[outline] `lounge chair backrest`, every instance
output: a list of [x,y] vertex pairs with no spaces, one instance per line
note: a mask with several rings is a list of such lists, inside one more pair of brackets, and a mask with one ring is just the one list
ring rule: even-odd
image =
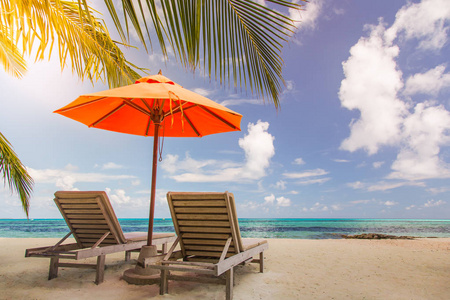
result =
[[183,256],[187,256],[194,255],[200,257],[208,257],[219,258],[221,255],[228,238],[232,238],[231,244],[228,250],[227,256],[242,252],[242,243],[236,213],[233,194],[227,192],[223,193],[191,192],[168,192],[167,197],[176,233],[180,239],[180,245]]
[[106,193],[102,191],[59,191],[55,193],[55,202],[80,247],[90,247],[96,243],[106,232],[111,232],[99,246],[104,246],[108,245],[121,244],[125,243],[125,238],[117,218]]

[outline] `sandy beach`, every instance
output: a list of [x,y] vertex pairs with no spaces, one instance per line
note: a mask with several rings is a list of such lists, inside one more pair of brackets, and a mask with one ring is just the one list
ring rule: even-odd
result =
[[[266,263],[264,273],[258,273],[256,265],[238,266],[235,275],[234,299],[449,299],[450,291],[450,238],[439,239],[393,240],[315,240],[269,239],[269,250],[265,252]],[[168,295],[160,296],[158,285],[140,286],[130,285],[121,279],[122,273],[127,269],[133,267],[132,263],[123,261],[123,253],[106,256],[105,282],[100,285],[94,285],[95,270],[67,268],[61,268],[57,279],[47,281],[49,259],[24,257],[25,249],[34,247],[51,245],[59,239],[11,238],[0,238],[0,299],[186,299],[225,299],[225,287],[220,285],[185,282],[170,282]]]

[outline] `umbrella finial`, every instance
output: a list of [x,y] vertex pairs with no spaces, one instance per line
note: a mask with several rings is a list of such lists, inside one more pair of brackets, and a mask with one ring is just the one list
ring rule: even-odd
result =
[[160,69],[158,73],[158,75],[162,75],[162,70]]

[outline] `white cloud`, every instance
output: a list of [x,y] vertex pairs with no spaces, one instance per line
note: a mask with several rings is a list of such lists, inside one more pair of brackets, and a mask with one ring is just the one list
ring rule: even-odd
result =
[[305,172],[289,173],[285,173],[281,174],[286,178],[291,179],[298,179],[303,178],[321,176],[330,173],[322,169],[318,168],[318,169],[303,171]]
[[126,194],[125,190],[121,189],[115,189],[113,194],[112,191],[110,188],[105,188],[106,192],[111,200],[113,204],[115,204],[119,206],[130,203],[131,197],[124,195]]
[[283,190],[287,189],[286,188],[286,182],[282,180],[278,181],[275,185],[275,188]]
[[[239,146],[245,151],[245,162],[241,164],[219,161],[215,160],[199,161],[192,159],[188,155],[184,161],[179,160],[177,155],[167,155],[167,159],[161,164],[163,169],[172,174],[170,177],[179,182],[222,182],[231,181],[235,182],[246,181],[251,181],[260,179],[266,175],[266,170],[270,164],[270,160],[275,154],[275,149],[273,143],[274,137],[268,132],[269,124],[270,123],[259,121],[255,124],[251,123],[248,124],[248,134],[239,140]],[[186,173],[174,174],[180,172],[186,171]]]
[[245,104],[262,105],[265,103],[261,100],[255,99],[228,99],[219,103],[219,104],[227,107],[232,106],[242,105]]
[[444,73],[445,69],[445,65],[440,65],[424,73],[419,73],[412,76],[407,79],[404,94],[408,95],[412,95],[420,93],[427,94],[435,96],[438,95],[441,90],[445,88],[450,87],[450,73]]
[[306,163],[305,162],[302,158],[297,158],[294,160],[294,164],[302,165]]
[[265,197],[264,200],[265,201],[264,204],[273,204],[275,200],[275,198],[274,194],[272,194],[270,195]]
[[394,206],[398,204],[398,202],[392,201],[386,201],[382,203],[383,205],[390,206]]
[[423,206],[427,208],[440,206],[446,204],[446,201],[440,200],[437,201],[433,200],[428,200]]
[[111,162],[107,162],[109,163],[104,164],[102,167],[103,170],[118,169],[122,169],[123,167],[124,166]]
[[450,2],[447,0],[424,0],[419,3],[414,3],[410,2],[397,12],[395,21],[391,28],[386,33],[386,37],[387,41],[392,42],[400,35],[403,34],[406,40],[413,39],[419,40],[419,48],[425,50],[429,49],[433,50],[440,49],[445,45],[448,40],[448,36],[447,33],[450,27],[446,26],[446,21],[450,20]]
[[405,186],[415,186],[424,187],[427,185],[423,182],[408,181],[398,182],[384,182],[384,181],[374,184],[366,184],[359,181],[351,183],[349,183],[346,185],[354,189],[365,189],[370,192],[379,191],[385,191],[398,188]]
[[406,210],[410,210],[416,207],[416,205],[411,205],[405,208]]
[[394,144],[399,141],[402,117],[406,112],[406,105],[396,97],[403,84],[401,79],[402,74],[397,68],[395,60],[399,52],[399,47],[386,45],[383,39],[384,26],[380,23],[377,27],[372,26],[369,38],[362,37],[350,50],[351,55],[347,61],[343,63],[345,78],[341,83],[339,94],[342,106],[350,110],[360,110],[360,118],[351,122],[350,127],[350,136],[342,142],[341,149],[353,152],[359,149],[364,149],[370,154],[376,153],[380,146]]
[[303,181],[295,182],[298,184],[303,185],[320,184],[324,183],[330,180],[332,178],[330,178],[326,177],[328,178],[323,178],[307,180]]
[[442,193],[449,191],[450,191],[450,188],[448,187],[442,187],[440,188],[431,188],[427,189],[427,191],[433,194],[437,194]]
[[[289,14],[290,18],[294,20],[297,24],[297,28],[301,30],[313,30],[316,28],[318,19],[321,14],[323,5],[323,0],[312,0],[307,3],[304,7],[304,11],[298,11],[294,9],[289,9]],[[294,1],[297,2],[299,1]]]
[[[351,55],[343,65],[345,78],[341,83],[339,95],[343,108],[360,111],[360,117],[350,123],[350,136],[341,143],[341,148],[352,152],[361,149],[366,151],[370,155],[377,153],[381,146],[396,146],[399,150],[397,157],[391,166],[392,172],[387,179],[418,180],[437,178],[450,178],[450,165],[445,162],[440,154],[441,148],[450,145],[450,112],[443,106],[430,101],[418,103],[414,107],[409,99],[400,99],[403,84],[402,73],[396,62],[400,49],[394,42],[415,39],[422,50],[438,50],[447,42],[448,22],[450,18],[450,2],[443,0],[425,0],[420,3],[409,3],[399,10],[393,25],[386,30],[382,20],[378,26],[366,26],[370,31],[369,37],[363,37],[350,50]],[[445,64],[441,64],[434,69],[408,77],[402,96],[412,96],[419,93],[436,95],[443,89],[450,86],[450,74],[445,73]],[[389,185],[382,184],[382,191]],[[381,166],[374,164],[375,168]]]
[[406,145],[404,145],[397,156],[396,160],[391,167],[394,171],[387,177],[389,178],[415,180],[434,178],[450,178],[450,166],[439,157],[440,147],[450,144],[450,138],[449,134],[450,126],[450,112],[446,110],[443,106],[431,106],[427,103],[418,103],[415,108],[415,112],[406,118],[404,122],[404,132]]
[[373,168],[377,169],[381,167],[384,163],[384,161],[377,161],[379,162],[375,162],[371,165],[373,165]]
[[113,180],[130,179],[135,179],[135,176],[127,175],[108,175],[100,173],[80,173],[63,169],[47,169],[39,170],[31,168],[27,168],[29,173],[36,183],[48,183],[55,184],[56,187],[63,190],[78,190],[73,186],[77,183],[82,182],[105,182]]
[[312,207],[308,209],[309,208],[305,208],[304,211],[313,211],[311,212],[320,211],[327,211],[329,210],[328,206],[325,205],[318,202],[316,202]]
[[333,161],[340,163],[346,163],[351,162],[349,160],[341,159],[334,159]]
[[351,204],[367,204],[374,201],[375,200],[353,200],[355,201],[350,201]]
[[291,200],[288,198],[282,197],[278,197],[277,199],[276,197],[277,205],[278,206],[283,207],[287,207],[291,206]]

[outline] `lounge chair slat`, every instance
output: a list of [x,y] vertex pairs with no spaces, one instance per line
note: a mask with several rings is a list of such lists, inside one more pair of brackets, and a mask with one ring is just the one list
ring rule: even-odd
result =
[[97,202],[95,198],[89,198],[81,199],[74,197],[76,198],[70,199],[65,199],[59,198],[59,202],[62,204],[97,204]]
[[65,209],[65,213],[68,214],[84,214],[88,215],[97,214],[102,215],[102,211],[97,207],[96,209]]
[[[189,250],[208,251],[221,251],[223,250],[223,246],[214,246],[196,245],[191,245],[185,244],[185,248],[188,252]],[[234,252],[234,247],[229,247],[229,251]]]
[[98,209],[98,207],[97,205],[92,203],[93,204],[61,204],[61,207],[65,209],[65,210],[70,209]]
[[67,214],[67,217],[70,219],[104,219],[103,215],[99,214],[75,214],[71,213],[73,214]]
[[228,227],[229,228],[223,227],[193,227],[181,226],[180,228],[180,232],[187,233],[185,232],[190,232],[211,233],[231,233],[231,229]]
[[182,219],[195,220],[228,220],[228,216],[224,214],[216,214],[218,215],[210,214],[177,214],[177,219],[182,220]]
[[212,193],[204,192],[200,193],[196,192],[180,192],[174,193],[172,192],[171,196],[173,200],[188,199],[192,201],[204,201],[210,199],[219,199],[224,200],[224,198],[223,193],[219,193],[211,192]]
[[108,225],[94,224],[96,225],[84,224],[72,224],[72,227],[75,229],[83,228],[84,229],[90,229],[88,228],[95,229],[109,229],[109,227]]
[[183,236],[183,238],[200,238],[213,239],[226,240],[229,236],[229,234],[213,234],[195,233],[184,233]]
[[180,220],[178,221],[179,225],[190,226],[197,226],[216,227],[223,227],[230,226],[229,221],[203,221],[199,220],[199,221],[184,220]]
[[177,200],[179,201],[173,201],[174,208],[175,207],[180,207],[184,206],[193,207],[191,206],[198,207],[222,207],[225,205],[225,201],[221,200],[217,200],[205,201],[201,202],[197,201]]
[[[223,246],[226,244],[226,240],[225,239],[221,240],[205,239],[192,239],[184,238],[184,244],[186,245],[190,244],[195,245],[218,245]],[[232,241],[231,246],[233,246],[233,242]]]
[[227,212],[226,208],[216,207],[175,207],[175,212],[178,213],[196,213],[194,214],[201,213],[215,214],[218,213],[227,213]]
[[[218,252],[210,251],[186,251],[186,253],[189,257],[190,255],[194,256],[211,257],[216,257],[220,258],[222,254],[222,251]],[[226,256],[227,257],[233,256],[235,254],[233,253],[228,252]]]
[[105,220],[85,220],[71,219],[71,223],[76,224],[107,224],[107,221]]

